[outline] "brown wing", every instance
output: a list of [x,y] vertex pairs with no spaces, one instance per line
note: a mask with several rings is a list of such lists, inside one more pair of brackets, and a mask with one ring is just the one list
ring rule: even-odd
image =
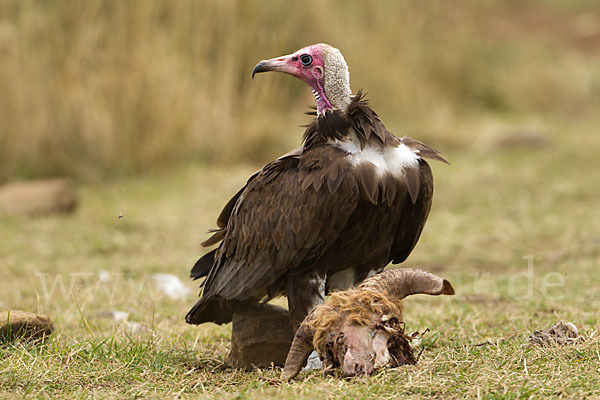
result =
[[[202,243],[202,247],[209,247],[222,241],[225,236],[226,231],[226,227],[236,202],[247,186],[246,184],[229,200],[217,218],[217,227],[219,228],[208,230],[214,234],[208,239]],[[190,273],[190,278],[195,280],[208,275],[214,263],[217,249],[214,249],[197,260]],[[252,181],[258,172],[249,178],[248,182]],[[200,286],[204,286],[204,281]]]
[[203,312],[202,303],[214,299],[232,301],[257,300],[266,295],[266,290],[284,274],[318,259],[335,241],[358,203],[358,189],[356,181],[347,167],[344,152],[328,147],[303,155],[301,159],[293,157],[282,159],[268,165],[251,180],[238,198],[231,212],[223,241],[216,254],[215,263],[206,280],[203,296],[188,316],[188,320],[197,323],[198,318],[194,314]]
[[433,190],[433,178],[431,168],[423,158],[427,158],[443,162],[449,165],[449,162],[436,150],[419,141],[406,136],[399,139],[401,142],[413,150],[417,150],[420,157],[419,168],[406,171],[407,186],[410,194],[407,204],[403,207],[401,221],[396,234],[390,254],[389,261],[395,264],[405,261],[408,257],[417,243],[426,221],[432,204]]
[[[230,199],[223,209],[219,215],[217,219],[217,224],[218,228],[209,230],[209,232],[213,232],[213,235],[208,239],[202,243],[202,247],[209,247],[220,242],[225,236],[225,229],[229,220],[232,211],[238,199],[247,186],[246,184]],[[248,182],[250,182],[258,173],[250,177]]]
[[[246,189],[249,183],[264,170],[260,170],[249,178],[247,182],[227,203],[222,210],[217,219],[217,229],[212,229],[208,231],[214,233],[211,237],[202,243],[202,247],[209,247],[222,241],[225,236],[225,230],[234,207],[239,197]],[[302,147],[298,147],[279,157],[276,161],[275,161],[264,168],[272,167],[272,164],[281,164],[286,162],[291,158],[298,158],[302,153],[303,149]]]
[[408,257],[417,243],[426,221],[432,204],[433,188],[433,179],[431,169],[427,162],[421,159],[419,168],[412,171],[407,176],[407,183],[409,187],[412,185],[417,188],[415,198],[411,195],[406,198],[406,204],[402,210],[402,215],[390,253],[389,259],[392,263],[397,264],[405,261]]

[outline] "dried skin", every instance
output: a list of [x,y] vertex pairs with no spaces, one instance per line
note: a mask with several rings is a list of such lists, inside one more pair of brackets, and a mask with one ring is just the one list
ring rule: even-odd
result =
[[326,353],[327,342],[332,339],[331,333],[339,330],[345,325],[372,326],[375,320],[385,316],[389,319],[402,320],[402,306],[399,300],[394,302],[384,293],[374,290],[364,289],[354,289],[333,293],[326,304],[314,310],[314,317],[309,324],[314,333],[313,343],[315,348],[321,355]]
[[584,341],[584,337],[579,335],[577,328],[573,323],[567,321],[567,322],[561,320],[549,328],[544,330],[538,330],[531,334],[528,340],[528,343],[543,346],[562,345],[580,343]]
[[416,336],[408,336],[404,334],[401,300],[407,296],[420,293],[434,295],[454,295],[454,289],[449,282],[427,272],[415,269],[388,270],[366,280],[358,288],[332,294],[326,304],[316,307],[304,321],[297,333],[285,363],[282,379],[287,380],[294,378],[305,363],[311,350],[316,349],[323,362],[325,370],[341,366],[345,375],[369,374],[383,366],[395,366],[407,364],[415,364],[417,360],[409,344]]
[[401,333],[396,335],[391,336],[388,342],[388,348],[390,355],[392,359],[390,365],[391,367],[395,367],[408,364],[413,365],[417,363],[417,359],[414,354],[409,342],[412,338]]
[[340,366],[346,376],[367,375],[382,367],[388,366],[395,367],[407,364],[415,364],[417,360],[409,343],[414,338],[404,334],[402,324],[393,319],[389,324],[384,325],[380,322],[373,326],[362,326],[351,324],[345,325],[325,344],[325,353],[320,353],[323,359],[325,369],[332,369]]
[[400,300],[394,301],[385,293],[366,288],[348,290],[332,294],[327,304],[316,309],[310,326],[314,333],[313,344],[323,360],[325,368],[333,368],[341,366],[346,375],[371,374],[375,369],[388,365],[394,366],[417,363],[409,343],[410,337],[404,335],[402,321],[402,306]]

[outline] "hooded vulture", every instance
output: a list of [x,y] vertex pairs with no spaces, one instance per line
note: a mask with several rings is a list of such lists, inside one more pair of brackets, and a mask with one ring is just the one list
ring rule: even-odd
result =
[[389,132],[361,93],[351,95],[348,67],[340,51],[326,44],[315,44],[292,54],[258,62],[251,74],[278,70],[297,77],[310,86],[316,101],[315,118],[305,130],[302,145],[268,164],[252,176],[225,206],[217,220],[218,229],[202,244],[207,247],[219,243],[218,247],[198,260],[190,275],[195,279],[206,276],[201,298],[187,314],[186,321],[192,324],[211,322],[219,324],[230,322],[234,311],[245,305],[268,300],[279,295],[287,295],[291,322],[295,329],[313,308],[321,303],[329,291],[346,289],[383,270],[388,263],[403,263],[418,241],[432,204],[433,180],[426,158],[447,162],[437,151],[412,138],[395,136]]

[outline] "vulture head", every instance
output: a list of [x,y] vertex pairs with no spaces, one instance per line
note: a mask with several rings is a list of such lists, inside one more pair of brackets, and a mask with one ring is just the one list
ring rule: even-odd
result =
[[291,54],[261,61],[255,66],[252,72],[252,78],[257,73],[272,71],[284,72],[300,79],[310,86],[317,103],[317,112],[321,114],[328,110],[346,110],[351,101],[351,93],[348,67],[343,56],[339,50],[327,44],[320,43],[303,48]]
[[401,301],[404,297],[414,294],[444,295],[454,295],[454,290],[451,283],[434,275],[420,270],[403,268],[383,272],[368,279],[356,288],[332,294],[326,303],[317,307],[307,316],[298,329],[287,357],[282,375],[282,380],[289,380],[296,376],[304,365],[313,349],[317,351],[325,369],[341,367],[345,376],[369,375],[379,368],[385,366],[396,366],[416,363],[410,344],[411,337],[404,334]]

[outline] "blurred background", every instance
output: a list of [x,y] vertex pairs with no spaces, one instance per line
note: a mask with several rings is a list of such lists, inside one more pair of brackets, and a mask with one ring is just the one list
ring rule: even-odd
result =
[[[326,42],[340,49],[349,64],[353,92],[363,89],[390,132],[411,136],[441,151],[452,165],[431,162],[436,186],[432,210],[418,244],[404,266],[421,268],[450,280],[458,293],[450,298],[410,297],[406,324],[410,331],[432,329],[420,373],[392,373],[392,392],[460,398],[471,396],[504,397],[513,390],[524,397],[554,395],[582,398],[598,392],[598,371],[588,366],[597,359],[600,313],[600,0],[233,1],[99,0],[0,0],[0,185],[0,311],[15,309],[49,314],[57,324],[52,343],[40,355],[0,346],[0,389],[63,397],[70,390],[116,398],[125,389],[129,397],[156,397],[162,391],[178,397],[183,390],[236,391],[238,386],[215,372],[229,350],[230,326],[186,325],[183,317],[197,299],[199,283],[188,280],[191,265],[208,250],[200,246],[224,204],[259,167],[300,144],[309,106],[315,104],[309,89],[301,81],[282,74],[262,74],[251,80],[251,70],[259,60],[287,54],[312,43]],[[554,324],[558,318],[573,322],[588,339],[585,346],[559,357],[548,356],[545,350],[523,358],[521,346],[531,332]],[[382,392],[378,377],[370,392],[354,382],[328,384],[344,397]],[[266,398],[254,374],[246,375],[251,398]],[[71,181],[54,182],[53,193],[31,181],[50,177],[68,177]],[[70,215],[22,211],[48,209],[54,200]],[[209,367],[200,376],[188,368],[198,362]],[[295,384],[290,397],[299,398]],[[450,385],[459,395],[447,395]]]
[[600,2],[594,0],[418,1],[305,1],[301,2],[273,1],[267,6],[258,1],[61,1],[1,0],[0,13],[0,181],[47,176],[69,176],[81,181],[105,180],[124,175],[148,173],[184,163],[263,163],[298,145],[307,117],[302,114],[313,102],[312,95],[300,81],[275,74],[250,79],[251,70],[258,60],[285,54],[312,43],[327,42],[341,50],[350,66],[352,90],[365,89],[374,108],[394,134],[414,136],[444,151],[491,145],[503,134],[518,130],[529,141],[544,141],[554,124],[566,121],[597,121],[600,108]]

